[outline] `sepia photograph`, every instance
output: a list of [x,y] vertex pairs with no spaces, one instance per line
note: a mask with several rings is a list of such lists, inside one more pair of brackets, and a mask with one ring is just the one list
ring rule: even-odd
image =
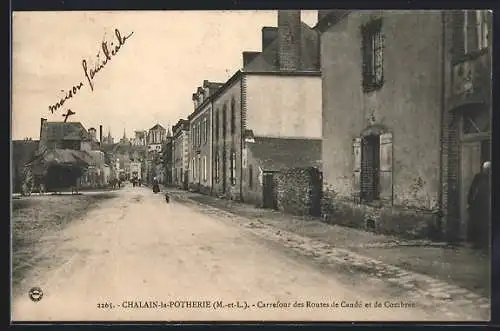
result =
[[442,321],[490,321],[491,259],[492,10],[416,10],[280,9],[266,10],[18,11],[12,12],[11,115],[11,322],[64,322],[283,321],[321,322]]

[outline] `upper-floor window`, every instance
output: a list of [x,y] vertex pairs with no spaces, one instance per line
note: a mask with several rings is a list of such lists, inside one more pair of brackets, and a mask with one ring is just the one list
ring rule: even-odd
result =
[[227,108],[226,103],[223,107],[222,125],[222,138],[224,139],[226,138],[227,130]]
[[230,160],[231,164],[230,169],[230,175],[231,183],[232,185],[236,185],[236,152],[234,151],[231,152]]
[[215,135],[215,140],[218,141],[219,139],[219,111],[218,108],[215,114],[215,132],[214,137]]
[[381,18],[377,20],[373,21],[362,27],[362,80],[363,90],[366,92],[375,90],[379,88],[383,85],[383,75],[384,39],[382,31],[382,23]]
[[475,52],[482,50],[488,47],[489,43],[489,12],[486,10],[461,10],[455,17],[455,30],[454,32],[455,52],[458,56]]
[[236,122],[235,105],[235,100],[234,97],[231,101],[231,134],[233,135],[235,134],[236,126]]
[[198,146],[202,145],[201,144],[202,138],[201,134],[202,136],[202,123],[200,120],[200,124],[199,122],[197,129],[198,127]]
[[204,143],[207,143],[208,137],[208,131],[207,118],[205,118],[204,121]]
[[486,10],[464,10],[464,24],[463,28],[464,34],[464,53],[468,53],[476,51],[481,50],[488,47],[488,19]]

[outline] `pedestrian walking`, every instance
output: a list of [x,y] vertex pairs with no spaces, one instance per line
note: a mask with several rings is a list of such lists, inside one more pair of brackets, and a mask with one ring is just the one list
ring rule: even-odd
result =
[[476,248],[487,248],[489,245],[490,221],[491,217],[490,204],[490,175],[491,161],[485,161],[482,166],[481,171],[474,176],[473,180],[468,193],[468,210],[469,214],[468,229],[468,236]]
[[154,177],[153,180],[153,191],[154,193],[158,193],[160,191],[159,184],[159,183],[156,177]]

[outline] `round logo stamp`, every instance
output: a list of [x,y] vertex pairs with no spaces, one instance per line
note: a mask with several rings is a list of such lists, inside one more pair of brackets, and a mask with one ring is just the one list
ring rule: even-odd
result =
[[30,298],[33,302],[37,302],[41,300],[43,296],[43,291],[38,287],[34,287],[30,289],[29,293],[28,293]]

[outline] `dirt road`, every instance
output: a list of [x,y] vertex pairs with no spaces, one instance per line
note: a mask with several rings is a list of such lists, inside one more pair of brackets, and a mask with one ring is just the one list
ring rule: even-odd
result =
[[[120,191],[118,197],[104,202],[101,207],[46,239],[45,261],[35,266],[22,282],[12,303],[12,319],[16,321],[87,320],[290,320],[316,321],[445,320],[446,317],[432,309],[423,308],[416,299],[397,292],[381,281],[356,275],[345,276],[321,267],[306,259],[291,254],[284,248],[257,236],[226,219],[201,213],[176,201],[167,204],[162,195],[156,195],[144,187],[127,187]],[[33,302],[28,295],[28,289],[39,286],[44,292],[41,301]],[[404,308],[393,307],[402,302],[410,306]],[[157,307],[148,309],[145,305]],[[394,306],[383,308],[390,303]]]

